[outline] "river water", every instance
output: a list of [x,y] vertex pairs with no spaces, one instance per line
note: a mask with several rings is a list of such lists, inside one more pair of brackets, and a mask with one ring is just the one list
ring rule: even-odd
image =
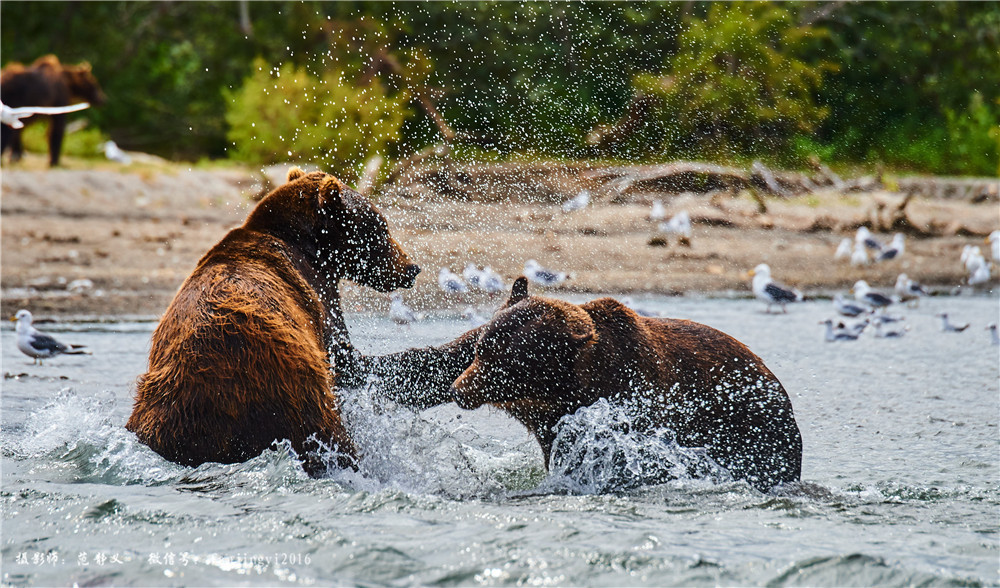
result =
[[[786,315],[766,315],[756,301],[647,297],[635,302],[670,316],[704,322],[739,338],[762,358],[788,389],[804,441],[803,482],[768,495],[726,480],[687,479],[600,495],[557,475],[546,475],[536,443],[519,424],[489,407],[466,413],[451,404],[418,413],[373,402],[364,390],[345,394],[345,413],[363,456],[361,472],[340,472],[319,480],[308,478],[281,445],[244,464],[183,467],[162,460],[124,430],[136,377],[144,370],[152,324],[119,322],[39,326],[66,341],[89,345],[94,355],[57,357],[39,368],[17,351],[11,330],[2,333],[2,580],[11,585],[658,585],[995,585],[1000,583],[1000,348],[991,345],[984,325],[998,320],[1000,305],[995,297],[931,298],[916,309],[898,309],[911,329],[902,339],[878,339],[870,331],[854,342],[824,343],[820,321],[833,315],[829,301],[794,304]],[[366,352],[381,353],[450,340],[469,326],[456,314],[441,313],[411,327],[398,327],[383,317],[357,314],[348,317],[356,344]],[[963,333],[941,333],[937,311],[973,325]]]

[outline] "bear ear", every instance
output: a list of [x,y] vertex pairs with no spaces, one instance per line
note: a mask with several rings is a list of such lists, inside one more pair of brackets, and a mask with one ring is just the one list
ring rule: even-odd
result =
[[293,166],[288,172],[286,181],[291,182],[305,175],[305,173],[302,169],[297,166]]
[[512,287],[511,294],[504,306],[504,308],[508,308],[529,297],[528,290],[528,282],[526,277],[522,275],[516,279]]

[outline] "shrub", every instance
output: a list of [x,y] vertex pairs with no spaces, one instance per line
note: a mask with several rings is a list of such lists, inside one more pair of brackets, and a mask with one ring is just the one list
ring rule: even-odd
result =
[[262,59],[255,60],[255,71],[237,92],[227,93],[226,121],[229,127],[227,138],[232,143],[230,158],[257,164],[266,164],[290,161],[313,164],[330,171],[349,182],[356,181],[361,165],[370,156],[384,153],[389,145],[399,140],[401,126],[407,114],[405,91],[389,97],[377,80],[364,87],[355,86],[345,78],[343,72],[332,69],[317,77],[291,63],[269,69]]

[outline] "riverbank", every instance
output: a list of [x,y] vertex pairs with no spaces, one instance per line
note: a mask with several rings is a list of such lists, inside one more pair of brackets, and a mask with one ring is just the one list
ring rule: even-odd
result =
[[[980,245],[988,257],[983,237],[1000,226],[1000,212],[995,201],[916,196],[906,205],[907,218],[924,233],[907,239],[906,252],[899,260],[856,267],[833,259],[838,243],[862,225],[877,225],[877,216],[899,204],[901,195],[885,190],[847,193],[830,187],[794,197],[763,197],[746,189],[674,193],[652,186],[627,192],[611,190],[592,170],[572,170],[540,192],[537,181],[524,189],[505,181],[493,166],[489,182],[503,182],[503,198],[456,196],[399,183],[373,195],[398,239],[424,269],[414,288],[403,295],[413,307],[430,310],[496,303],[483,294],[446,298],[437,289],[436,276],[443,265],[459,273],[468,262],[491,266],[511,282],[528,258],[573,275],[571,280],[551,292],[595,293],[606,292],[687,295],[750,295],[746,272],[759,263],[769,263],[775,278],[808,293],[847,289],[858,279],[889,290],[901,271],[929,286],[950,292],[963,283],[966,273],[958,258],[964,245]],[[236,166],[204,168],[156,162],[119,167],[68,162],[65,169],[49,170],[31,160],[18,166],[5,165],[2,176],[2,311],[7,317],[19,308],[30,308],[36,315],[83,319],[109,316],[156,319],[204,252],[244,219],[267,180],[259,172]],[[686,209],[695,223],[689,246],[681,246],[658,231],[656,223],[647,220],[652,199],[663,199],[669,214]],[[346,283],[344,301],[348,310],[384,311],[389,307],[385,296]],[[594,196],[588,207],[567,215],[559,204],[587,186]]]

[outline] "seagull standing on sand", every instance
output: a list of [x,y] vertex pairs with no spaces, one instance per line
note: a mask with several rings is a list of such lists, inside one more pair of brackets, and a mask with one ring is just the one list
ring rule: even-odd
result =
[[17,320],[17,347],[23,353],[33,358],[33,362],[42,365],[42,360],[62,354],[89,354],[82,345],[68,345],[60,342],[50,336],[39,331],[32,326],[32,317],[31,312],[21,309],[10,320]]
[[928,294],[920,284],[909,278],[906,273],[900,273],[897,278],[894,289],[901,302],[919,301],[919,298]]
[[767,303],[767,312],[770,313],[771,305],[777,304],[782,308],[782,312],[787,312],[786,304],[802,300],[802,294],[773,280],[771,276],[771,270],[767,264],[761,263],[748,273],[752,278],[752,291],[758,299]]
[[583,189],[573,198],[562,203],[562,209],[564,213],[569,213],[584,208],[589,204],[591,199],[590,193],[587,189]]
[[107,159],[113,161],[127,165],[131,163],[131,157],[124,151],[113,141],[109,140],[102,144],[103,151]]
[[462,272],[462,276],[468,285],[473,288],[482,289],[482,281],[484,276],[484,272],[478,268],[475,264],[470,262],[466,266]]
[[506,286],[504,282],[503,277],[490,266],[483,267],[479,288],[490,294],[493,294],[506,291]]
[[852,242],[850,238],[844,238],[840,243],[835,253],[834,258],[836,260],[848,259],[851,258],[852,252]]
[[892,300],[888,297],[872,289],[865,280],[860,280],[855,283],[852,291],[856,300],[870,306],[875,309],[884,308],[892,304]]
[[441,290],[447,294],[459,294],[468,292],[468,286],[463,282],[462,278],[444,266],[439,270],[438,283]]
[[904,235],[901,233],[896,233],[888,247],[883,248],[876,258],[877,261],[888,261],[902,256],[905,248],[904,241]]
[[955,325],[950,323],[948,313],[940,313],[936,315],[942,319],[942,328],[943,332],[962,332],[967,329],[970,325],[967,323],[959,325]]
[[419,321],[421,317],[403,302],[402,296],[398,293],[393,293],[389,295],[390,303],[389,316],[396,323],[402,325],[408,325],[413,322]]
[[688,244],[692,233],[692,226],[689,213],[685,210],[681,210],[667,221],[659,224],[659,231],[669,235],[672,234],[678,235],[679,242],[683,244]]
[[855,237],[855,242],[863,244],[867,248],[877,251],[881,251],[883,247],[882,243],[875,239],[867,227],[862,226],[858,228]]
[[527,279],[537,284],[544,286],[557,286],[561,284],[569,278],[568,274],[562,272],[558,272],[542,267],[535,259],[528,259],[524,265],[524,274]]
[[856,317],[869,311],[868,308],[858,304],[853,303],[845,299],[842,294],[838,293],[833,297],[833,304],[838,313],[844,316],[851,317]]
[[666,217],[666,210],[661,199],[655,199],[652,203],[651,209],[647,219],[652,222],[662,222]]
[[850,264],[853,266],[867,265],[869,262],[867,251],[864,244],[860,242],[855,242],[852,254],[851,253]]

